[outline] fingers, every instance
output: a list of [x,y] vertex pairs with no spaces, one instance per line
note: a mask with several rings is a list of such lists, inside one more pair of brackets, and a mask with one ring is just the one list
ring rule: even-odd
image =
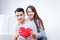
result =
[[19,35],[23,34],[22,33],[21,29],[18,30]]

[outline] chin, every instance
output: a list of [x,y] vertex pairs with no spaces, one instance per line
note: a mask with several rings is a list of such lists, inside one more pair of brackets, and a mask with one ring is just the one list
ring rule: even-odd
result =
[[23,21],[20,21],[21,24]]
[[34,17],[29,17],[32,19]]

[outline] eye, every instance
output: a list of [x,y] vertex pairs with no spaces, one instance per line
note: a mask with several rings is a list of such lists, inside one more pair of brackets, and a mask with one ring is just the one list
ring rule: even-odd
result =
[[21,17],[23,14],[20,14]]
[[18,17],[20,15],[15,15]]
[[28,11],[28,13],[32,13],[34,11]]
[[30,11],[27,11],[27,13],[30,13]]

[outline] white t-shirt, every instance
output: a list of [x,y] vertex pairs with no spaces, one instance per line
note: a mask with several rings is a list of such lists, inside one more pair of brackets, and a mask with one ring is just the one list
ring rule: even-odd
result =
[[[23,24],[17,25],[15,30],[16,30],[15,34],[16,32],[17,34],[18,30],[21,26],[25,28],[31,28],[32,30],[33,27],[29,21],[25,20],[25,22]],[[18,40],[31,40],[31,37],[30,36],[25,39],[25,38],[20,35],[19,34]]]

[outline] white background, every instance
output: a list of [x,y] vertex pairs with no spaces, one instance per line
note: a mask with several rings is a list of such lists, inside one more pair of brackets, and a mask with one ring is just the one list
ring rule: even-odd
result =
[[48,40],[60,40],[60,30],[59,32],[60,28],[60,0],[0,0],[0,34],[12,34],[13,33],[13,29],[15,25],[16,27],[17,22],[15,18],[15,16],[14,12],[16,8],[21,7],[25,9],[26,9],[27,6],[31,5],[35,6],[36,9],[39,15],[42,19],[43,20],[46,31],[46,34],[48,38]]

